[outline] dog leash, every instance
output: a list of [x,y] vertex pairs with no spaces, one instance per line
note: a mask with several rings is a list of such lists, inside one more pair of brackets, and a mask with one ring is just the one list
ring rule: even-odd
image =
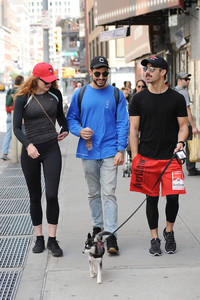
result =
[[[113,231],[111,235],[113,235],[122,227],[130,220],[133,216],[141,207],[145,202],[147,199],[151,194],[155,187],[158,183],[165,172],[171,163],[174,158],[176,158],[177,162],[182,165],[185,161],[185,157],[183,158],[182,158],[176,154],[179,152],[183,152],[185,156],[185,154],[184,151],[180,150],[182,151],[177,151],[177,152],[173,154],[170,160],[167,164],[165,168],[164,168],[162,172],[156,181],[153,187],[150,192],[142,202],[136,209],[122,224],[114,231]],[[109,236],[105,239],[106,240]]]

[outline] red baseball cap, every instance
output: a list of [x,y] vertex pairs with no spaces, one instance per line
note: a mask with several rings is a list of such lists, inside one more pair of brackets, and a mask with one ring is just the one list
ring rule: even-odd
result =
[[50,64],[43,62],[36,64],[33,69],[33,76],[38,77],[45,81],[49,83],[59,79],[54,75],[54,71],[53,67]]

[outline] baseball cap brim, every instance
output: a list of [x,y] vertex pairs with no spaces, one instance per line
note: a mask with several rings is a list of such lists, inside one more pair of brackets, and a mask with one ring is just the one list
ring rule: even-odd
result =
[[148,63],[152,63],[147,59],[143,59],[141,62],[141,63],[143,66],[147,66]]
[[192,76],[191,74],[186,74],[186,76],[184,78]]
[[59,78],[55,77],[57,76],[51,75],[49,76],[42,76],[38,77],[40,78],[46,82],[50,83],[56,80],[59,80]]
[[102,64],[97,64],[91,67],[94,69],[95,68],[107,67],[108,68],[110,67],[106,64],[104,64],[100,63]]

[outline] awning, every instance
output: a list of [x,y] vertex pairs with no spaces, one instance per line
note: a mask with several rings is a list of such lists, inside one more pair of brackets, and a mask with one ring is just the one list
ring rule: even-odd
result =
[[125,40],[125,62],[128,63],[136,59],[137,58],[147,54],[150,54],[151,52],[150,44],[149,39],[149,27],[147,26],[131,26],[131,33],[130,37],[126,37]]
[[116,0],[112,1],[104,0],[98,1],[100,0],[95,0],[94,10],[95,14],[95,26],[102,25],[119,25],[128,25],[132,24],[139,25],[144,25],[159,24],[163,22],[163,13],[166,13],[168,9],[177,8],[182,8],[183,10],[184,4],[184,0],[122,0]]

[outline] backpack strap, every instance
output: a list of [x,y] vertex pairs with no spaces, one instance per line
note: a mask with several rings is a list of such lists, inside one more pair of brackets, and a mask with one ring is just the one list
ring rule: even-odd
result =
[[32,95],[30,95],[25,105],[24,106],[25,109],[29,104],[32,99]]
[[79,93],[78,98],[78,102],[79,114],[79,118],[81,115],[81,105],[83,96],[87,87],[87,85],[85,85],[81,87]]
[[114,87],[114,92],[116,104],[116,110],[119,102],[119,89],[116,87]]

